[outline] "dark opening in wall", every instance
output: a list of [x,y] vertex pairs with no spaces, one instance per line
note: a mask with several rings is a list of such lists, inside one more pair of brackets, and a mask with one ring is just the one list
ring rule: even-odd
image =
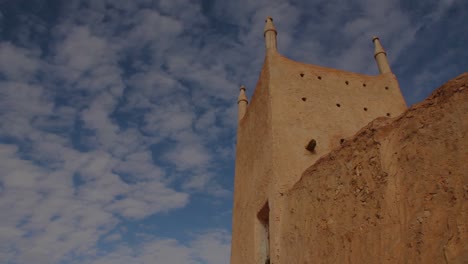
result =
[[363,108],[365,112],[366,111],[369,110],[365,107]]
[[260,251],[261,257],[260,263],[270,264],[270,260],[269,239],[269,232],[270,234],[269,225],[269,212],[270,214],[269,205],[267,201],[266,203],[258,213],[257,215],[258,221],[260,225],[260,231],[261,233],[258,247]]
[[367,84],[363,83],[363,87],[366,87],[366,85]]
[[323,78],[320,76],[316,77],[320,80]]
[[300,76],[303,77],[304,77],[304,73],[300,73]]
[[311,139],[307,145],[306,148],[307,150],[314,153],[315,151],[315,150],[317,144],[315,139]]
[[308,99],[306,97],[302,97],[302,101],[306,102],[305,101]]
[[341,106],[338,102],[336,105],[337,107],[341,107]]
[[340,144],[343,144],[345,140],[344,139],[340,139]]
[[348,85],[350,83],[347,81],[345,81],[345,84]]
[[389,117],[392,115],[389,113],[387,113],[386,116]]
[[385,86],[385,90],[388,90],[390,88],[387,86]]

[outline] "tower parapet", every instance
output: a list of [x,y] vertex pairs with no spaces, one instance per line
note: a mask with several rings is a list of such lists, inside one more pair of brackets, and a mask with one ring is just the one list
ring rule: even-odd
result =
[[377,63],[378,68],[380,73],[382,74],[386,73],[391,72],[391,70],[388,62],[387,55],[380,42],[379,38],[375,35],[372,39],[373,43],[374,43],[375,47],[374,57]]

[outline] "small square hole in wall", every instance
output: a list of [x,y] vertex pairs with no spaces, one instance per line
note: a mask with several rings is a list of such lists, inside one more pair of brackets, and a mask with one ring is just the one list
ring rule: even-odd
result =
[[387,86],[385,86],[385,90],[388,90],[390,88]]
[[317,143],[315,139],[311,139],[305,148],[309,151],[313,153],[315,153],[315,150]]
[[389,117],[392,115],[390,113],[386,113],[386,116]]
[[362,109],[365,111],[369,110],[365,107]]
[[305,101],[304,102],[308,99],[305,97],[300,98],[303,100],[301,101]]
[[366,84],[364,82],[362,86],[365,87],[366,87]]
[[303,77],[304,77],[304,73],[300,73],[300,76]]
[[349,82],[347,81],[344,82],[346,83],[344,84],[349,85]]
[[316,77],[320,80],[323,78],[320,76]]
[[336,105],[337,107],[341,107],[341,106],[338,102]]

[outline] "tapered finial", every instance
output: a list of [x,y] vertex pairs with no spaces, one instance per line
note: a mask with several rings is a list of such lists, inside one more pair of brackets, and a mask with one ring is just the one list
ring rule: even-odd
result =
[[391,70],[388,62],[387,55],[381,44],[379,39],[377,36],[373,36],[372,40],[375,46],[374,58],[375,58],[378,67],[381,74],[391,72]]
[[277,38],[276,40],[277,33],[276,29],[273,23],[273,18],[271,17],[267,17],[265,21],[264,35],[265,39],[265,44],[267,51],[272,50],[276,51],[277,49]]
[[246,89],[244,85],[243,84],[240,88],[240,92],[238,98],[238,120],[240,121],[244,116],[247,110],[248,100],[248,99],[245,93]]

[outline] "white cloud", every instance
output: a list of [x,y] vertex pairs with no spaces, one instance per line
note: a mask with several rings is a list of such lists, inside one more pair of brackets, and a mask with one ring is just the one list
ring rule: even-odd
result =
[[142,218],[155,213],[164,212],[173,209],[185,206],[188,202],[188,195],[185,193],[177,192],[168,188],[160,182],[151,181],[149,182],[142,182],[132,186],[127,192],[123,193],[124,197],[129,197],[121,200],[115,200],[110,204],[105,207],[115,213],[121,214],[126,217],[135,218]]
[[64,40],[57,48],[56,63],[62,66],[68,67],[72,72],[83,73],[90,70],[112,58],[109,53],[110,45],[103,39],[93,35],[87,27],[82,26],[78,27],[71,27],[67,33]]
[[31,78],[37,71],[41,63],[36,59],[36,54],[30,50],[18,47],[10,43],[6,42],[0,42],[0,75],[4,75],[7,79],[14,80],[19,80]]
[[90,260],[89,263],[96,264],[111,264],[142,263],[140,264],[149,263],[190,263],[197,264],[190,258],[191,250],[187,247],[182,245],[177,241],[173,239],[163,239],[159,240],[155,240],[144,244],[138,249],[134,250],[124,246],[119,248],[115,251],[107,255],[94,260]]
[[140,180],[157,179],[161,178],[163,175],[163,171],[158,167],[153,164],[152,159],[151,153],[148,151],[142,151],[140,152],[131,153],[131,154],[127,156],[114,167],[114,170],[118,173],[128,174],[132,174]]
[[[137,103],[129,103],[133,107],[151,107],[151,102],[157,101],[173,95],[188,90],[180,84],[175,77],[171,76],[166,73],[162,72],[160,68],[151,68],[147,69],[143,69],[142,71],[135,74],[130,78],[129,83],[135,89],[130,96],[141,96],[132,100],[141,100]],[[142,100],[147,100],[143,104]]]
[[153,51],[160,53],[165,51],[173,42],[175,37],[182,32],[183,26],[180,21],[171,17],[162,15],[157,11],[146,9],[142,9],[137,12],[129,22],[134,26],[127,37],[130,40],[135,40],[126,43],[131,47],[145,47],[145,45],[149,45],[153,47]]
[[[12,145],[0,145],[2,174],[0,179],[2,184],[2,198],[0,202],[0,210],[5,212],[15,208],[7,217],[2,217],[1,232],[8,236],[8,242],[2,240],[2,244],[6,244],[5,251],[0,250],[1,259],[15,259],[22,262],[29,262],[34,259],[37,263],[55,263],[72,252],[79,254],[85,254],[90,250],[95,250],[95,242],[119,222],[115,214],[130,218],[142,218],[152,214],[186,206],[188,199],[187,194],[174,191],[158,181],[158,177],[152,178],[146,182],[132,185],[125,184],[111,171],[119,161],[104,152],[66,154],[70,160],[73,155],[76,165],[68,165],[49,171],[18,157],[18,148]],[[73,167],[81,175],[83,183],[77,187],[73,186]],[[135,155],[130,159],[144,161],[149,159],[144,155]],[[119,194],[123,199],[115,199]],[[78,188],[77,192],[73,192],[74,188]],[[7,250],[10,246],[14,251]]]
[[49,101],[46,95],[43,87],[36,85],[28,84],[20,82],[8,81],[0,82],[0,117],[2,118],[2,122],[0,122],[0,135],[13,136],[21,138],[27,138],[30,133],[32,133],[31,121],[35,118],[44,115],[50,114],[52,110],[52,105]]
[[217,230],[199,235],[195,240],[191,242],[191,246],[199,258],[203,260],[203,263],[210,264],[229,263],[230,251],[230,242],[231,238],[229,234],[225,231],[221,230]]
[[146,132],[157,134],[161,134],[167,137],[178,133],[182,131],[190,130],[195,117],[194,111],[186,106],[186,102],[175,104],[171,102],[167,102],[166,104],[154,106],[151,112],[148,112],[145,116],[145,124],[144,128]]
[[166,158],[176,165],[178,167],[183,170],[193,169],[199,167],[204,167],[211,160],[211,156],[208,150],[202,146],[197,144],[186,144],[182,142],[172,149],[167,153]]
[[188,243],[182,243],[174,239],[150,239],[146,240],[136,247],[122,246],[110,253],[96,259],[90,259],[88,263],[99,264],[140,263],[154,263],[169,264],[174,263],[213,264],[228,263],[230,251],[230,236],[225,230],[212,230],[207,232],[198,234]]

